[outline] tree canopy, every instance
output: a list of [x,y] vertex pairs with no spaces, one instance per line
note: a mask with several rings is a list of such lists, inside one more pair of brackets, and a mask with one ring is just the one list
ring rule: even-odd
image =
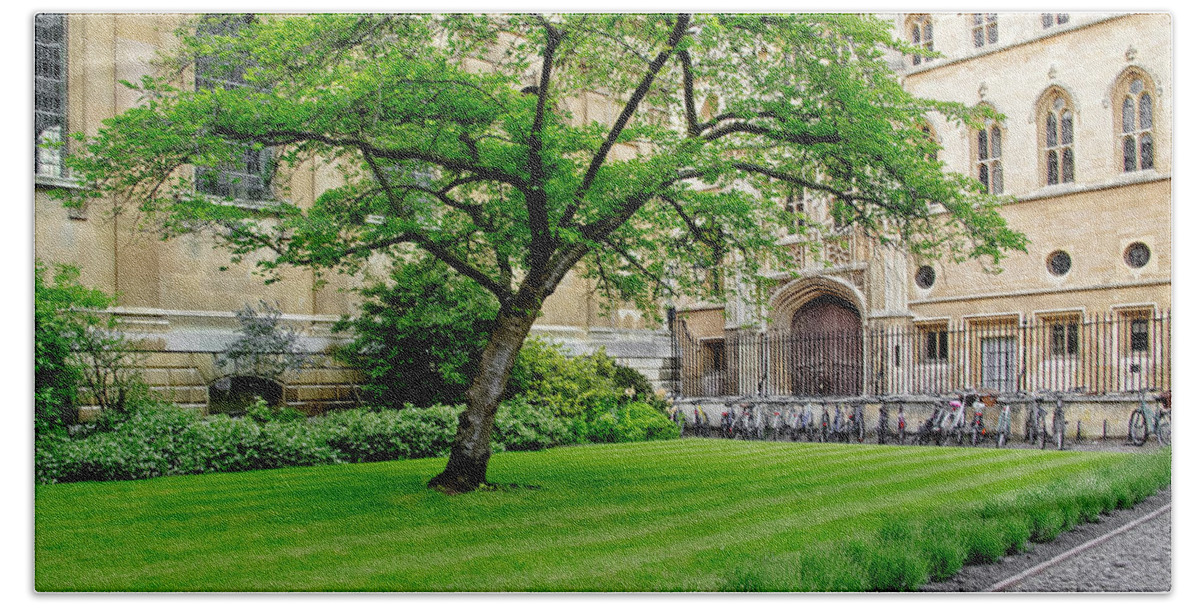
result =
[[[181,30],[179,49],[164,60],[162,73],[133,84],[143,95],[143,104],[107,121],[96,137],[86,138],[68,164],[91,189],[67,195],[75,205],[97,197],[139,214],[165,236],[207,229],[231,250],[234,259],[262,249],[274,254],[257,263],[268,273],[286,265],[356,272],[374,254],[402,260],[433,257],[493,295],[500,309],[469,394],[455,453],[474,453],[476,472],[442,486],[463,489],[482,481],[492,414],[516,352],[545,300],[574,267],[612,296],[653,310],[667,293],[697,293],[711,287],[708,270],[720,267],[752,280],[768,269],[787,270],[780,230],[810,241],[821,237],[822,224],[795,222],[781,202],[802,189],[825,199],[836,224],[852,224],[881,242],[902,246],[920,257],[978,258],[995,264],[1007,250],[1024,248],[1024,238],[1006,227],[992,198],[973,179],[944,171],[922,126],[935,114],[972,125],[983,116],[966,106],[913,97],[888,67],[887,51],[926,53],[894,39],[887,23],[859,15],[763,14],[373,15],[207,16]],[[270,200],[245,205],[235,187],[216,197],[203,183],[223,168],[254,166],[278,179],[311,163],[337,167],[342,182],[301,205],[277,187]]]

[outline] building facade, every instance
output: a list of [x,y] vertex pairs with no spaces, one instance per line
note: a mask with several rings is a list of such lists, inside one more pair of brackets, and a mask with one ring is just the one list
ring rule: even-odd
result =
[[[1011,253],[996,274],[977,263],[956,264],[917,259],[871,242],[849,229],[819,245],[817,254],[795,244],[795,266],[780,274],[766,305],[687,303],[678,312],[679,391],[685,395],[757,394],[782,395],[937,394],[973,388],[1009,391],[1075,390],[1105,393],[1169,387],[1172,238],[1171,178],[1173,106],[1171,17],[1165,14],[1035,13],[936,13],[885,15],[901,39],[939,56],[896,55],[891,62],[906,88],[918,96],[991,108],[1004,117],[975,129],[929,116],[928,132],[940,145],[944,169],[976,177],[987,190],[1007,198],[1000,211],[1011,227],[1028,236],[1028,253]],[[822,200],[781,201],[799,207],[809,221],[824,222]]]
[[[177,14],[42,14],[35,19],[35,124],[34,161],[35,256],[46,264],[71,264],[81,269],[81,283],[117,296],[117,305],[110,311],[145,351],[145,379],[155,389],[178,404],[209,409],[217,393],[243,386],[258,389],[258,383],[233,377],[213,359],[238,335],[234,311],[262,300],[280,307],[283,321],[300,331],[303,351],[324,355],[342,338],[331,333],[331,325],[343,315],[355,313],[357,278],[333,274],[318,278],[307,270],[285,269],[279,282],[268,285],[254,271],[254,255],[236,264],[208,238],[193,234],[165,242],[139,229],[137,216],[111,216],[103,201],[72,211],[48,195],[51,188],[78,186],[64,168],[60,151],[46,145],[66,141],[68,133],[96,134],[103,120],[139,105],[137,94],[121,84],[157,73],[156,57],[176,44],[175,32],[189,16]],[[667,328],[646,322],[638,311],[618,306],[612,314],[602,315],[602,303],[590,283],[571,275],[547,302],[532,333],[549,337],[577,354],[601,348],[659,383],[671,350]],[[244,164],[197,181],[214,195],[253,199],[284,191],[301,206],[339,182],[332,167],[308,166],[285,177],[286,183],[264,182],[263,158],[246,158]],[[310,367],[277,378],[281,402],[312,412],[355,404],[355,374],[322,355]],[[596,96],[574,101],[573,114],[583,119],[611,120],[617,113],[605,99]],[[211,86],[201,68],[191,81],[194,86]]]

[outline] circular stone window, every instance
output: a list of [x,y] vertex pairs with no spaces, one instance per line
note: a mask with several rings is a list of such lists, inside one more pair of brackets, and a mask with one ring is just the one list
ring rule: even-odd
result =
[[1150,249],[1146,244],[1139,242],[1135,242],[1127,247],[1124,254],[1125,263],[1132,268],[1142,268],[1148,264],[1150,257]]
[[934,268],[928,265],[922,265],[917,272],[915,278],[917,285],[923,289],[928,289],[932,287],[936,279],[936,274]]
[[1065,251],[1054,251],[1047,259],[1047,267],[1049,272],[1055,276],[1063,276],[1071,269],[1071,258]]

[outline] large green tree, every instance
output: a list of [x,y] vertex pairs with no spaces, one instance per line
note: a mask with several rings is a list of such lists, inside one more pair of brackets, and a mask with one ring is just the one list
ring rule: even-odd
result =
[[[517,354],[544,302],[573,268],[613,297],[650,309],[668,292],[689,293],[713,287],[710,270],[719,266],[748,282],[785,262],[778,238],[782,228],[818,240],[821,226],[794,222],[781,201],[802,188],[827,199],[834,220],[919,255],[997,261],[1007,249],[1023,248],[1023,237],[1007,229],[992,200],[968,177],[944,172],[921,125],[934,113],[969,124],[980,119],[967,107],[913,97],[887,66],[887,50],[922,53],[895,40],[885,22],[853,15],[681,15],[609,14],[537,15],[341,15],[206,18],[180,32],[180,48],[165,61],[162,76],[137,82],[145,103],[114,118],[69,161],[90,189],[74,198],[97,198],[137,212],[165,236],[206,229],[231,249],[234,260],[261,249],[272,254],[258,264],[269,273],[285,265],[356,272],[374,254],[408,261],[431,256],[490,293],[499,308],[472,378],[449,464],[429,485],[448,491],[468,491],[485,482],[494,413]],[[235,204],[197,192],[196,181],[213,178],[212,170],[263,157],[269,149],[269,170],[282,175],[311,161],[338,167],[343,183],[320,193],[312,205],[294,205],[282,190],[270,204]],[[190,69],[203,78],[204,86],[192,87]]]

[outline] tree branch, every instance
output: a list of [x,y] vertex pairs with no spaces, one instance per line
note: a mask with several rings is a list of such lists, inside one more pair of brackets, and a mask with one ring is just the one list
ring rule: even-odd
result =
[[588,169],[572,201],[566,209],[559,223],[563,227],[569,225],[596,177],[601,167],[605,162],[609,153],[641,102],[648,93],[660,70],[674,52],[686,33],[691,15],[680,14],[667,41],[667,48],[660,52],[651,63],[641,81],[623,108],[607,137],[593,157]]
[[474,174],[483,178],[497,181],[511,185],[524,193],[528,192],[529,182],[520,176],[494,168],[433,153],[417,150],[395,150],[380,148],[363,140],[352,137],[333,137],[317,133],[291,130],[269,130],[259,134],[249,134],[217,125],[213,131],[217,134],[235,141],[260,143],[264,145],[278,146],[307,141],[311,141],[337,147],[352,147],[367,155],[390,160],[416,160],[440,166],[447,169]]
[[840,143],[841,137],[837,135],[812,135],[782,131],[744,122],[734,122],[713,130],[705,135],[705,139],[712,141],[736,133],[743,133],[757,135],[764,135],[773,139],[801,145],[809,145],[823,143]]
[[687,129],[689,137],[695,137],[699,135],[701,131],[698,122],[697,112],[695,106],[694,83],[694,78],[690,55],[685,49],[679,53],[680,61],[683,75],[684,95],[684,106],[687,125]]
[[528,167],[530,174],[530,188],[525,197],[531,240],[531,267],[542,268],[551,255],[552,249],[549,227],[549,218],[545,188],[546,178],[546,170],[542,152],[546,109],[550,86],[554,55],[563,35],[547,21],[539,16],[546,33],[546,44],[543,54],[542,68],[538,88],[534,118],[531,126],[528,150]]

